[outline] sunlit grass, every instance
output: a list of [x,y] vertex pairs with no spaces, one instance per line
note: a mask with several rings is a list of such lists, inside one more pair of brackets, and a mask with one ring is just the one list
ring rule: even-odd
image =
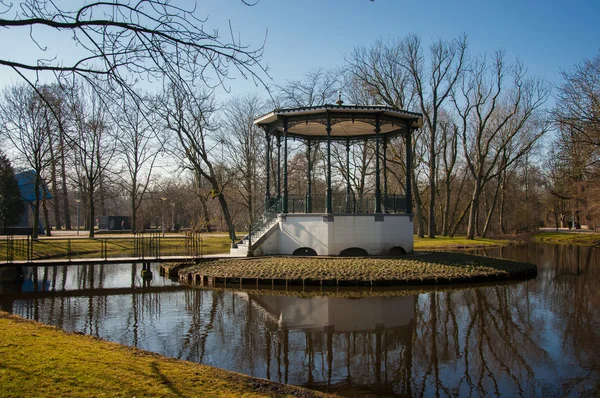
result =
[[415,235],[414,248],[418,250],[444,248],[464,248],[475,247],[498,246],[506,245],[511,242],[507,240],[477,238],[473,240],[469,240],[463,236],[454,237],[442,236],[437,236],[434,238],[419,238]]
[[533,240],[538,242],[558,244],[586,246],[600,246],[600,233],[589,233],[545,232],[537,233],[533,238]]
[[275,279],[298,280],[365,281],[415,281],[445,279],[469,279],[478,277],[501,276],[508,276],[525,272],[535,272],[535,265],[502,259],[490,258],[461,253],[439,252],[422,254],[398,258],[384,258],[368,257],[364,258],[316,257],[262,257],[243,259],[225,259],[206,261],[184,268],[178,272],[184,276],[190,273],[219,278],[240,278],[268,280]]
[[[32,243],[33,248],[27,246],[27,240],[16,239],[9,241],[0,238],[0,260],[9,257],[16,261],[27,259],[27,250],[32,250],[31,258],[35,260],[48,259],[66,259],[70,256],[74,258],[101,258],[105,256],[109,258],[122,257],[135,257],[134,247],[136,243],[132,237],[103,237],[101,235],[95,238],[42,238]],[[176,255],[183,256],[187,254],[185,236],[168,236],[159,240],[151,237],[146,237],[143,242],[137,241],[138,248],[143,244],[146,257],[151,257],[157,253],[163,256],[171,256]],[[200,253],[207,254],[228,253],[231,242],[227,235],[219,234],[202,234],[197,248]]]
[[169,358],[87,336],[67,333],[57,328],[22,319],[0,311],[0,397],[82,397],[99,396],[122,397],[171,397],[176,396],[199,397],[280,397],[294,396],[315,397],[326,395],[294,387],[270,382],[207,366]]

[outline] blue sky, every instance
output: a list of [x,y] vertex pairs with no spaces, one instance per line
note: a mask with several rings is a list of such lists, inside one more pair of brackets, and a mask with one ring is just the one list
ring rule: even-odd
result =
[[[307,70],[317,67],[330,68],[344,64],[344,55],[350,54],[355,46],[369,46],[378,38],[397,38],[413,32],[422,37],[424,45],[437,38],[452,39],[463,33],[467,33],[471,53],[492,52],[497,49],[504,49],[509,60],[521,59],[531,74],[542,77],[554,83],[560,81],[560,70],[569,69],[575,64],[598,54],[600,47],[600,0],[563,2],[553,1],[482,1],[374,0],[306,0],[300,1],[262,0],[254,7],[243,6],[239,0],[213,0],[203,2],[212,23],[223,26],[230,20],[235,30],[240,32],[243,39],[258,44],[268,29],[264,60],[276,85],[287,79],[299,79]],[[254,89],[249,84],[234,82],[231,89],[243,91]]]
[[[552,83],[560,82],[560,71],[570,68],[584,59],[594,57],[600,51],[600,0],[562,2],[554,1],[470,1],[340,0],[261,0],[253,7],[246,6],[239,0],[197,0],[199,16],[207,16],[206,29],[220,28],[222,35],[227,35],[229,21],[244,42],[255,46],[260,45],[267,34],[263,63],[268,66],[272,84],[281,84],[287,79],[299,79],[311,68],[332,68],[344,64],[344,55],[349,54],[355,46],[369,46],[378,38],[400,38],[412,32],[421,36],[425,45],[437,38],[452,39],[463,33],[467,33],[471,53],[491,52],[497,49],[504,49],[509,60],[521,59],[532,75],[543,77]],[[0,32],[0,51],[16,60],[34,51],[27,32],[23,30],[10,34],[5,30]],[[229,83],[233,94],[264,90],[239,77]],[[7,70],[0,68],[0,86],[16,81],[16,77]],[[61,52],[64,47],[55,41],[48,54],[60,57],[70,56]],[[51,40],[57,35],[48,31],[43,38]]]

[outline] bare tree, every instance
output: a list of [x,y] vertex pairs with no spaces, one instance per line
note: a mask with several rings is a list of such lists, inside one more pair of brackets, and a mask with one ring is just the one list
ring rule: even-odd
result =
[[442,187],[438,189],[438,193],[443,201],[441,207],[442,235],[447,236],[455,224],[458,207],[462,198],[462,194],[466,179],[466,171],[464,167],[456,167],[459,162],[458,157],[460,149],[458,144],[460,140],[458,127],[448,112],[441,114],[438,123],[439,121],[440,137],[440,172],[441,176],[440,183]]
[[301,80],[291,80],[280,86],[276,86],[278,92],[276,96],[276,100],[279,106],[286,107],[297,107],[316,106],[334,102],[336,97],[336,94],[340,88],[340,83],[339,72],[332,70],[327,71],[320,68],[307,72]]
[[111,133],[111,125],[107,114],[108,104],[104,103],[101,97],[95,95],[95,91],[89,87],[74,88],[70,99],[73,128],[71,133],[75,160],[78,169],[81,174],[80,182],[83,186],[86,194],[86,201],[88,212],[89,237],[94,237],[94,232],[96,209],[96,201],[102,190],[102,180],[111,165],[116,149],[114,137]]
[[428,152],[429,204],[428,236],[434,239],[436,232],[435,218],[436,206],[437,157],[439,150],[439,136],[438,132],[440,115],[442,113],[444,104],[450,97],[452,90],[462,74],[466,61],[467,40],[465,34],[451,42],[446,42],[440,39],[431,44],[429,51],[429,65],[426,66],[420,38],[416,36],[409,36],[404,47],[404,61],[412,76],[415,91],[424,120],[424,126],[428,133]]
[[[234,69],[244,77],[251,77],[261,82],[267,71],[259,64],[263,50],[262,46],[253,48],[241,42],[229,26],[229,38],[224,40],[217,29],[212,30],[206,29],[207,17],[200,14],[200,7],[178,5],[168,0],[118,0],[107,2],[94,2],[68,7],[51,0],[25,0],[15,3],[0,0],[0,26],[6,30],[9,36],[25,27],[39,50],[39,54],[34,54],[35,61],[14,59],[0,56],[0,66],[8,67],[29,81],[34,81],[47,72],[60,81],[73,80],[77,77],[87,81],[97,90],[106,94],[115,91],[119,96],[124,92],[135,94],[131,89],[140,78],[149,81],[165,81],[177,84],[184,82],[190,88],[197,84],[213,86],[221,85],[227,88],[226,82]],[[50,29],[62,37],[60,50],[53,54],[49,52],[50,45],[45,33]],[[67,59],[66,54],[79,54],[73,61]]]
[[179,156],[185,167],[191,170],[198,180],[205,179],[208,183],[212,191],[212,196],[218,200],[222,211],[223,217],[228,229],[232,242],[236,240],[235,230],[224,191],[229,182],[229,178],[225,175],[222,165],[218,165],[211,156],[211,152],[219,143],[216,133],[218,126],[214,118],[216,107],[212,93],[198,90],[194,96],[174,85],[171,85],[167,94],[160,105],[160,113],[166,125],[167,130],[177,137],[176,143],[170,149],[174,155]]
[[18,164],[31,170],[33,174],[31,183],[34,191],[33,214],[33,225],[32,238],[38,238],[40,207],[46,195],[46,191],[43,177],[48,171],[50,166],[54,161],[51,155],[52,139],[50,135],[53,131],[48,116],[48,108],[31,88],[24,84],[20,84],[5,89],[0,104],[0,117],[3,136],[7,139],[13,150],[18,156]]
[[594,162],[600,162],[600,54],[591,60],[586,60],[574,67],[572,71],[562,72],[563,82],[557,92],[557,103],[553,111],[554,116],[559,125],[570,128],[574,132],[573,140],[592,147],[597,151]]
[[[548,125],[538,120],[538,112],[548,98],[549,90],[546,84],[542,81],[525,77],[525,68],[519,63],[512,66],[505,65],[503,52],[495,52],[490,62],[484,57],[476,61],[462,83],[459,96],[454,97],[455,108],[460,118],[460,132],[466,162],[473,181],[473,189],[470,207],[467,235],[468,239],[474,239],[480,198],[483,189],[486,183],[498,175],[531,150],[532,146],[548,131]],[[506,159],[500,164],[502,157],[512,145],[514,149],[510,158]]]
[[[374,189],[374,182],[371,177],[374,175],[374,159],[375,155],[374,146],[366,140],[358,142],[349,143],[347,148],[346,144],[338,143],[333,146],[332,155],[335,160],[334,167],[343,182],[350,184],[351,194],[359,206],[363,206],[365,194]],[[346,158],[347,154],[350,162],[349,169],[347,169]],[[367,209],[363,208],[360,210],[364,211]],[[348,181],[348,174],[351,179]]]
[[600,218],[600,203],[598,199],[600,191],[600,54],[590,60],[585,60],[569,71],[563,73],[563,81],[557,91],[557,103],[552,113],[558,127],[558,134],[555,142],[557,160],[562,171],[557,177],[564,181],[555,181],[554,185],[571,187],[570,192],[560,194],[561,198],[568,197],[573,215],[573,221],[576,225],[581,222],[580,217],[586,218],[588,223],[598,225]]
[[353,99],[360,99],[373,100],[368,104],[383,104],[401,109],[413,108],[414,102],[413,80],[410,71],[403,62],[405,44],[404,40],[383,41],[379,39],[370,48],[358,47],[346,58],[346,71],[348,83],[344,87],[350,87]]
[[248,212],[252,213],[258,201],[258,189],[262,169],[257,166],[263,163],[264,155],[264,145],[265,139],[264,132],[253,123],[254,119],[265,111],[266,106],[264,102],[257,94],[235,97],[228,102],[224,108],[220,141],[226,146],[225,152],[228,159],[228,164],[237,177],[239,184],[235,184],[234,188],[242,197]]
[[[120,129],[117,139],[119,145],[117,152],[120,158],[124,163],[127,177],[122,179],[122,183],[127,191],[130,200],[131,222],[132,229],[136,230],[138,226],[137,217],[137,212],[149,189],[156,160],[162,149],[159,134],[159,125],[158,116],[152,106],[144,106],[133,98],[125,97],[120,105],[121,111],[118,121]],[[143,102],[148,102],[149,98],[143,98]],[[150,113],[144,110],[150,108]]]
[[[387,42],[379,40],[369,48],[356,48],[346,60],[348,64],[347,73],[358,82],[356,85],[368,92],[370,97],[375,98],[375,102],[402,109],[415,109],[424,115],[424,129],[427,133],[428,146],[425,158],[415,156],[415,169],[421,167],[421,160],[428,160],[429,204],[428,237],[435,237],[436,191],[437,168],[439,148],[438,120],[445,104],[463,71],[466,60],[467,39],[464,35],[450,42],[438,40],[431,44],[428,54],[424,53],[420,38],[415,35],[409,35],[404,38]],[[418,225],[423,222],[423,215],[420,209],[421,197],[417,190],[419,186],[415,184],[415,211]]]

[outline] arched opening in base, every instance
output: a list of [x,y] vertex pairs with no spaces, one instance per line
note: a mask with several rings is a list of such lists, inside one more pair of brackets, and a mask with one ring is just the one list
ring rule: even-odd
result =
[[352,248],[348,248],[341,251],[339,255],[341,257],[364,257],[368,256],[368,255],[367,251],[361,248],[354,247]]
[[388,254],[390,256],[405,256],[406,254],[406,253],[405,249],[399,246],[397,246],[391,248]]
[[317,256],[317,252],[313,249],[309,247],[303,247],[295,250],[293,253],[294,256]]

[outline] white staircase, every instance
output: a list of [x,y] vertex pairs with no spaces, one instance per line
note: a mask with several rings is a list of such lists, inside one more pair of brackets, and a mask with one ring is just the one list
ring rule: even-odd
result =
[[237,247],[230,249],[230,256],[246,257],[249,255],[249,251],[250,247],[249,243],[251,242],[254,249],[258,247],[271,232],[279,228],[278,225],[278,220],[279,219],[275,218],[266,223],[258,229],[253,231],[237,242]]
[[278,229],[279,225],[277,214],[280,202],[274,201],[267,206],[263,205],[257,209],[245,220],[236,226],[236,230],[249,230],[248,235],[237,242],[236,247],[231,247],[230,252],[231,256],[247,257],[250,253],[250,246],[254,249],[258,248],[260,245],[272,231]]

